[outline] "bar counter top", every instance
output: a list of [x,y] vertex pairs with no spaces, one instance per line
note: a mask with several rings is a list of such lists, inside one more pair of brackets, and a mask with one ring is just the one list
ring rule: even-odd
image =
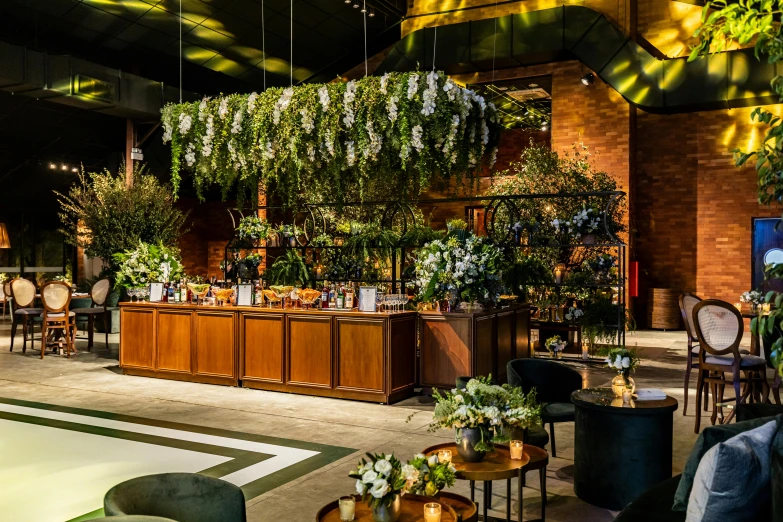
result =
[[332,309],[314,308],[307,309],[288,306],[284,308],[265,305],[242,306],[228,305],[221,306],[207,305],[200,305],[189,303],[151,302],[122,302],[117,305],[121,308],[136,308],[184,310],[190,310],[220,312],[284,313],[344,316],[359,317],[388,317],[406,315],[415,315],[420,312],[410,310],[402,311],[363,312],[356,309]]

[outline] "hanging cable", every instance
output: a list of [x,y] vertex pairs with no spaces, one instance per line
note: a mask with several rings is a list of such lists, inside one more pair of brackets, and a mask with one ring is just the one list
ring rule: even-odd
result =
[[363,16],[364,28],[364,50],[365,72],[365,77],[369,76],[368,75],[368,68],[367,45],[367,17],[366,0],[364,0],[362,12]]
[[293,0],[291,0],[290,5],[290,20],[291,18],[290,25],[290,86],[294,85],[293,84]]
[[182,103],[183,99],[183,67],[182,44],[182,0],[180,0],[179,5],[179,102]]
[[266,90],[266,70],[265,63],[266,59],[265,44],[265,24],[264,19],[265,21],[264,6],[264,0],[262,0],[262,11],[261,15],[262,27],[262,50],[263,58],[262,62],[263,78],[263,89]]
[[498,0],[495,1],[494,20],[493,48],[492,65],[492,83],[494,86],[495,76],[495,66],[496,48],[497,26],[497,16]]
[[437,34],[437,26],[438,25],[434,26],[434,32],[433,53],[433,70],[434,72],[436,67],[435,62],[436,54]]

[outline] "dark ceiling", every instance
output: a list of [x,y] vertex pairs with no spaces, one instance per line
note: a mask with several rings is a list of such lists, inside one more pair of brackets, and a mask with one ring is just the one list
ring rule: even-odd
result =
[[[291,68],[291,11],[293,15],[293,77],[295,83],[331,79],[359,63],[364,57],[364,19],[360,9],[341,0],[182,0],[182,55],[184,59],[184,86],[186,90],[209,94],[263,89],[265,69],[267,86],[288,85]],[[175,86],[179,84],[180,28],[180,0],[3,0],[0,4],[0,40],[55,54],[69,54]],[[367,32],[370,55],[399,39],[399,23],[405,11],[405,0],[368,0]]]

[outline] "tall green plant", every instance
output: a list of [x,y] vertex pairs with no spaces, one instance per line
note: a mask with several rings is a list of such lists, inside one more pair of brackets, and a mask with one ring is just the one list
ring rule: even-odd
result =
[[[702,25],[695,33],[699,40],[692,50],[688,60],[693,61],[707,54],[725,51],[731,44],[748,45],[753,44],[757,60],[766,59],[769,64],[776,64],[783,59],[783,27],[780,21],[783,14],[783,0],[743,0],[732,2],[725,0],[715,0],[706,3],[702,11]],[[769,110],[759,107],[751,113],[751,121],[758,121],[768,126],[766,134],[756,150],[733,150],[735,163],[739,168],[754,160],[758,178],[758,199],[761,204],[781,203],[783,198],[783,120]],[[759,321],[753,319],[752,326],[754,330],[770,334],[783,332],[783,311],[776,310]],[[771,356],[783,376],[783,334],[771,346]],[[775,75],[769,84],[783,102],[783,76]],[[783,279],[783,265],[768,266],[767,279]],[[778,309],[783,303],[783,295],[770,291],[765,297],[766,302],[773,303]]]
[[284,285],[299,285],[306,284],[310,278],[309,270],[303,257],[294,250],[288,250],[285,255],[279,257],[265,273],[266,278],[273,284]]
[[[188,213],[175,208],[171,187],[160,183],[156,177],[147,173],[143,166],[137,165],[134,169],[132,186],[126,186],[123,176],[115,175],[106,170],[100,173],[80,173],[78,183],[72,187],[67,194],[56,192],[60,206],[61,232],[69,244],[84,248],[86,256],[101,258],[110,270],[116,270],[115,254],[134,249],[141,243],[168,246],[175,246]],[[124,172],[124,166],[120,166],[120,172]]]

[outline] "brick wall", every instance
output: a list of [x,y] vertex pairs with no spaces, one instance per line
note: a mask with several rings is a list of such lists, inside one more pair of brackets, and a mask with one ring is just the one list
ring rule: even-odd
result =
[[209,202],[201,203],[196,200],[185,199],[178,202],[178,206],[184,210],[190,210],[185,227],[190,230],[180,238],[179,243],[185,272],[189,275],[212,276],[220,276],[219,264],[224,258],[224,248],[233,235],[232,221],[226,209],[231,203],[215,202]]

